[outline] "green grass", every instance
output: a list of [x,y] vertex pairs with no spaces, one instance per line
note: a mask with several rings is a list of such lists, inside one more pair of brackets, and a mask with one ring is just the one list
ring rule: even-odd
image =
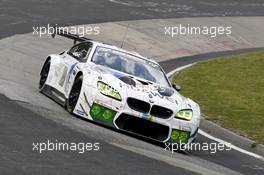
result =
[[264,51],[260,52],[254,52],[208,61],[199,63],[174,75],[173,82],[182,86],[182,93],[186,96],[191,98],[200,104],[202,112],[207,116],[206,119],[213,121],[222,126],[258,142],[264,144]]

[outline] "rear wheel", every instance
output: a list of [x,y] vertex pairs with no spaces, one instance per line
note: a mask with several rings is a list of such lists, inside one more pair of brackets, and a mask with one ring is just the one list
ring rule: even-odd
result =
[[50,68],[50,60],[46,61],[48,62],[44,62],[46,63],[44,64],[40,74],[39,89],[41,91],[42,91],[45,85],[46,81],[47,80]]
[[68,98],[66,101],[66,107],[67,111],[70,111],[68,112],[72,113],[78,101],[82,86],[83,78],[83,76],[78,76],[80,77],[76,78],[73,85]]

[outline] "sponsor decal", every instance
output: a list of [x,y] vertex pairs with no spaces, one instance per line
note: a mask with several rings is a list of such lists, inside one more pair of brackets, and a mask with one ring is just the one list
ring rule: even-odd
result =
[[191,128],[189,127],[184,126],[180,125],[179,128],[179,130],[190,132],[191,132]]
[[81,116],[86,116],[86,113],[85,112],[80,110],[76,110],[76,113]]
[[153,121],[155,118],[156,117],[147,113],[142,113],[141,112],[140,117],[146,120]]
[[[113,110],[115,110],[115,107],[112,105],[107,104],[107,102],[104,102],[98,99],[97,98],[94,102],[102,106],[109,108]],[[111,102],[110,100],[109,103]]]
[[67,82],[71,81],[70,80],[71,75],[75,75],[76,73],[76,71],[74,69],[78,62],[74,63],[73,66],[72,64],[70,68],[68,77]]

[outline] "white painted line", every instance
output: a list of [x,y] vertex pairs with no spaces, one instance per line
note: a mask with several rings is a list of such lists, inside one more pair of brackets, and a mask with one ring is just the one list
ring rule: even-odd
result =
[[256,158],[259,159],[264,160],[264,158],[263,157],[259,155],[248,151],[238,147],[232,144],[221,139],[215,137],[211,135],[200,129],[198,132],[200,134],[210,139],[225,145],[232,148],[233,149],[240,152]]
[[[195,163],[190,162],[190,161],[179,158],[176,155],[175,157],[171,155],[170,156],[162,153],[159,153],[155,151],[151,151],[151,149],[144,149],[137,147],[129,145],[126,145],[118,143],[109,143],[117,147],[145,156],[155,160],[162,161],[168,164],[173,166],[182,168],[204,175],[213,175],[211,174],[218,175],[223,175],[223,173],[214,171],[214,170],[199,165]],[[238,173],[234,173],[232,174],[236,174]]]
[[193,63],[191,64],[187,64],[189,65],[182,66],[172,71],[167,74],[167,77],[170,77],[175,73],[187,68],[192,66],[197,63]]
[[[215,137],[211,135],[200,129],[199,129],[198,133],[210,139],[223,144],[226,145],[227,145],[233,149],[244,154],[248,155],[261,160],[264,161],[264,157],[263,157],[259,155],[248,151],[238,147],[230,143]],[[168,73],[167,76],[168,77],[170,78],[173,74],[187,68],[192,66],[198,62],[196,62],[191,64],[190,64],[176,68],[176,69]]]
[[108,0],[109,2],[119,4],[126,6],[128,6],[132,7],[136,5],[137,7],[141,5],[137,5],[136,3],[130,2],[125,2],[118,0]]

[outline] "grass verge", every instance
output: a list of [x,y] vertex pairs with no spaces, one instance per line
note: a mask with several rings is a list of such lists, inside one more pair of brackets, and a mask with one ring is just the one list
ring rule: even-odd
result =
[[225,57],[209,61],[199,63],[178,73],[175,74],[173,78],[173,82],[181,85],[183,95],[191,98],[200,104],[203,113],[207,116],[206,119],[213,121],[222,126],[258,142],[259,143],[264,144],[264,51],[260,52],[253,52],[229,57]]

